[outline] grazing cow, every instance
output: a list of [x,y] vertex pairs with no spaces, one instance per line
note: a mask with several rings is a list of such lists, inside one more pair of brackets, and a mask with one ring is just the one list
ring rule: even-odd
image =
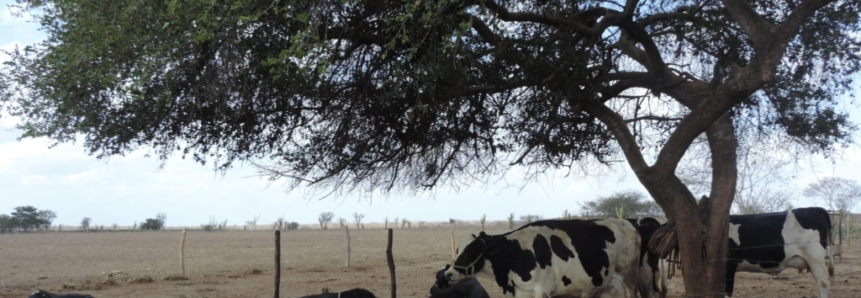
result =
[[436,281],[430,290],[431,298],[489,298],[489,295],[486,291],[480,284],[477,279],[473,277],[464,279],[452,285],[446,278],[444,272],[450,268],[450,265],[446,265],[443,269],[439,270],[436,274]]
[[507,295],[520,298],[533,297],[538,298],[560,296],[593,297],[634,297],[636,293],[640,238],[635,228],[627,221],[615,219],[593,221],[583,220],[549,220],[533,222],[513,231],[500,235],[488,235],[482,232],[466,245],[454,262],[453,266],[444,272],[447,281],[452,282],[479,275],[494,279]]
[[93,296],[85,294],[56,294],[50,293],[40,289],[29,295],[28,298],[94,298]]
[[341,292],[329,293],[325,293],[317,295],[312,295],[300,297],[301,298],[376,298],[376,296],[371,292],[365,289],[359,288],[355,288],[350,290]]
[[641,241],[638,280],[638,289],[641,297],[655,297],[666,298],[668,290],[665,275],[661,273],[660,267],[661,257],[656,253],[652,252],[649,248],[649,240],[652,236],[662,225],[655,218],[646,217],[641,219],[628,219],[638,232],[641,237]]
[[[829,275],[833,276],[833,259],[828,243],[831,236],[831,220],[826,210],[815,207],[797,209],[781,212],[763,214],[730,216],[729,235],[729,246],[726,275],[726,296],[732,297],[735,272],[759,272],[777,275],[788,267],[810,271],[818,284],[820,298],[828,298],[830,287]],[[825,258],[829,259],[827,268]]]

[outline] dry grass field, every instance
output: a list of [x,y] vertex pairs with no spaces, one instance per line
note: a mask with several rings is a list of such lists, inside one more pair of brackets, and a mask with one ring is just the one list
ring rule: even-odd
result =
[[[179,232],[62,233],[0,234],[0,298],[23,298],[38,288],[59,292],[86,292],[98,298],[118,297],[273,297],[274,239],[272,231],[227,231],[215,232],[189,231],[185,246],[187,280],[163,280],[167,276],[179,273]],[[282,297],[296,297],[319,293],[323,287],[336,291],[359,287],[367,288],[380,297],[390,297],[389,275],[385,259],[386,234],[385,230],[352,230],[352,267],[345,268],[345,236],[343,230],[313,230],[285,231],[282,235],[282,270],[281,287]],[[427,297],[434,273],[450,259],[449,231],[444,229],[395,229],[393,251],[397,266],[398,297]],[[811,275],[788,270],[776,277],[762,274],[739,274],[735,297],[763,297],[767,298],[816,297],[818,292]],[[832,294],[835,298],[861,297],[861,250],[856,246],[845,252],[844,262],[838,264]],[[682,297],[683,287],[680,276],[671,280],[671,297]],[[479,279],[493,297],[503,297],[501,291],[491,280]],[[472,230],[456,230],[456,241],[464,240]]]

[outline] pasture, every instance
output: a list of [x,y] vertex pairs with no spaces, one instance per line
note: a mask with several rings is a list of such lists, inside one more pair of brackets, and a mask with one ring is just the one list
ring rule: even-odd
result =
[[[0,298],[24,298],[38,287],[53,292],[86,292],[98,297],[272,297],[273,285],[274,236],[272,231],[225,231],[207,232],[195,230],[188,232],[185,246],[186,280],[163,280],[167,276],[179,273],[179,231],[148,232],[0,234]],[[282,232],[281,297],[295,297],[320,293],[322,288],[339,291],[357,287],[367,288],[381,298],[390,297],[390,279],[385,259],[386,231],[381,229],[351,230],[352,248],[352,267],[345,267],[345,237],[343,229],[327,230],[299,230]],[[427,297],[435,272],[450,260],[449,229],[395,229],[393,251],[397,271],[398,297]],[[817,297],[817,289],[809,273],[798,274],[796,270],[787,270],[776,277],[763,274],[738,273],[734,297],[761,297],[770,298]],[[837,262],[831,297],[861,297],[861,243],[844,249],[844,262]],[[681,297],[684,289],[679,272],[671,281],[670,297]],[[505,297],[492,280],[479,279],[492,297]],[[460,244],[471,233],[477,233],[478,229],[455,230],[456,244]],[[487,231],[492,235],[505,231]]]

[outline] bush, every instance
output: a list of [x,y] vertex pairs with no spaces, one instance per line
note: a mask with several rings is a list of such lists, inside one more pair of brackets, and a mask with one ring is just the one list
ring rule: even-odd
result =
[[615,193],[607,197],[599,197],[597,200],[588,202],[582,205],[583,215],[587,217],[592,217],[615,218],[621,217],[626,218],[636,218],[649,216],[652,217],[660,217],[664,216],[662,211],[656,203],[642,193],[635,191],[624,191]]
[[157,219],[150,218],[145,220],[140,226],[141,230],[152,230],[154,231],[159,230],[163,228],[163,223],[161,220]]
[[299,226],[298,222],[291,222],[287,225],[287,229],[290,230],[296,230],[300,227]]

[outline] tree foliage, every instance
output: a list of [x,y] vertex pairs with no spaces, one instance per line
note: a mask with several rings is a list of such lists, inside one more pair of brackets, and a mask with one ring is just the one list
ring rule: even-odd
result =
[[[201,162],[215,161],[221,170],[238,160],[251,160],[272,178],[338,189],[371,191],[398,188],[421,190],[442,185],[458,187],[503,172],[511,165],[525,165],[533,174],[586,161],[610,162],[622,154],[640,181],[667,214],[670,224],[678,223],[683,263],[725,258],[727,218],[736,187],[734,120],[747,119],[766,134],[782,135],[806,151],[829,153],[851,141],[853,126],[836,107],[861,66],[860,1],[851,0],[630,0],[624,1],[502,0],[402,1],[398,0],[306,1],[190,0],[186,1],[78,0],[50,1],[20,0],[20,5],[35,10],[48,40],[11,52],[12,59],[2,71],[0,100],[10,113],[21,118],[25,137],[47,137],[62,143],[82,138],[85,148],[101,158],[148,146],[162,159],[177,152]],[[712,159],[712,185],[706,206],[697,207],[695,198],[674,172],[693,140],[705,133]],[[688,294],[720,296],[724,265],[714,261],[700,270],[683,272]]]
[[828,206],[830,210],[839,212],[841,214],[845,214],[853,209],[861,199],[861,186],[857,181],[838,177],[827,177],[808,185],[804,191],[804,195],[810,197],[818,199]]
[[[156,231],[161,230],[164,226],[164,222],[160,221],[162,220],[158,218],[149,218],[147,219],[141,223],[140,228],[142,230],[149,230]],[[159,213],[162,214],[164,213]]]
[[356,223],[356,228],[359,229],[362,220],[365,216],[365,214],[360,214],[362,213],[355,212],[353,215],[355,223]]
[[328,224],[331,222],[334,217],[334,213],[332,212],[322,212],[318,217],[318,221],[322,230],[323,228],[324,230],[328,228]]
[[92,219],[89,217],[84,217],[81,222],[81,224],[80,226],[83,231],[89,231],[90,226]]
[[[661,135],[637,134],[644,148],[662,145],[685,113],[658,111],[670,98],[655,96],[648,100],[633,88],[646,88],[659,95],[674,82],[688,81],[716,85],[732,78],[732,69],[749,65],[757,56],[745,24],[733,20],[721,3],[713,1],[630,1],[626,7],[603,6],[600,1],[427,1],[414,3],[397,1],[183,1],[159,2],[78,0],[74,1],[23,1],[20,5],[40,10],[38,17],[49,38],[42,43],[12,52],[13,60],[3,72],[4,104],[21,118],[25,136],[44,136],[68,142],[83,134],[85,147],[102,158],[148,145],[164,158],[177,151],[203,162],[210,157],[226,168],[236,159],[269,160],[270,174],[295,180],[388,189],[394,186],[429,187],[470,174],[488,174],[511,162],[543,167],[564,166],[589,157],[602,161],[618,152],[609,129],[584,107],[601,103],[621,114],[632,127]],[[757,118],[764,129],[783,131],[812,150],[829,150],[847,138],[850,127],[844,114],[835,111],[835,97],[848,89],[859,66],[858,5],[856,1],[835,1],[811,14],[776,60],[785,61],[762,83],[763,91],[740,96],[736,116]],[[787,22],[798,1],[777,2],[755,1],[753,8],[763,16],[761,21],[776,24]],[[643,50],[628,47],[635,43],[644,43]],[[659,78],[649,72],[664,71]]]
[[620,211],[623,218],[661,217],[665,216],[660,207],[652,200],[642,193],[637,191],[621,191],[606,197],[600,197],[593,201],[583,202],[581,212],[583,216],[591,217],[595,216],[603,218],[617,218]]
[[43,229],[47,230],[51,225],[53,221],[56,217],[56,213],[50,210],[40,210],[30,205],[15,207],[13,212],[9,213],[12,215],[0,214],[0,233],[5,232],[10,232],[17,229],[26,232],[36,229]]
[[[739,142],[737,150],[738,158],[738,180],[733,201],[734,211],[739,214],[758,214],[772,212],[784,211],[792,207],[792,202],[797,194],[793,181],[794,177],[786,175],[789,166],[806,153],[782,136],[770,135],[760,130],[745,119],[738,119],[735,124],[737,137]],[[699,142],[692,145],[678,172],[679,176],[694,194],[699,195],[707,194],[711,186],[712,181],[710,173],[712,167],[710,153],[704,142]]]

